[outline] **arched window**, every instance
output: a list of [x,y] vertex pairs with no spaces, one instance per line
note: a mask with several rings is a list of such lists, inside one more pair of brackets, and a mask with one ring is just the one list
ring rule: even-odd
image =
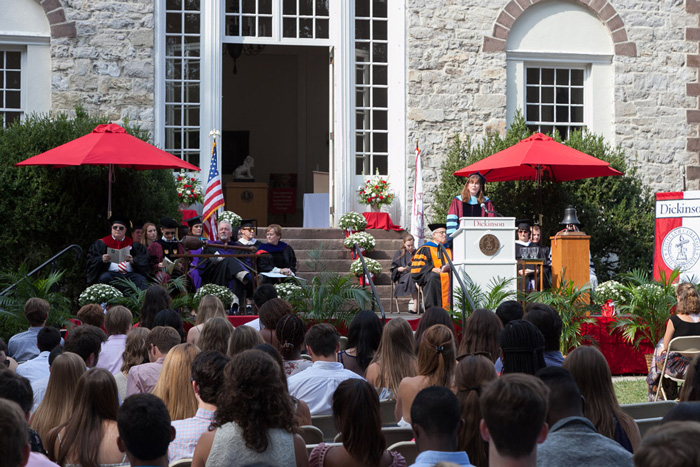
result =
[[613,135],[613,72],[612,61],[614,50],[609,31],[587,8],[572,2],[554,1],[531,6],[518,17],[510,31],[506,45],[507,69],[507,118],[510,123],[518,109],[522,112],[529,127],[534,131],[551,133],[556,129],[565,139],[572,130],[587,128],[612,140]]

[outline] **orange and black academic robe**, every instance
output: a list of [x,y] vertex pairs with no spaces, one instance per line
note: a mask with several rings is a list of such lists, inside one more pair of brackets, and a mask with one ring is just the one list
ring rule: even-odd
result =
[[[449,273],[436,273],[431,270],[434,268],[440,268],[447,263],[444,253],[440,251],[437,244],[433,242],[427,242],[417,250],[413,257],[411,265],[411,276],[417,284],[421,286],[423,290],[425,309],[435,306],[439,306],[446,309],[450,307],[450,300],[451,282]],[[447,252],[451,255],[449,248]]]

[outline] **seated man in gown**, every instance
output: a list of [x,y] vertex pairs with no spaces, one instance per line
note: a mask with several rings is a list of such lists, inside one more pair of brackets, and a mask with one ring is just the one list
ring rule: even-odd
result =
[[[432,232],[432,241],[427,242],[415,252],[411,265],[411,277],[423,289],[425,309],[435,306],[450,308],[451,277],[449,271],[449,263],[438,245],[447,243],[446,224],[437,223],[428,225]],[[448,248],[446,253],[451,254]]]
[[[123,216],[114,215],[110,218],[111,234],[95,241],[89,249],[87,253],[86,267],[87,273],[87,280],[88,284],[103,283],[110,283],[114,280],[121,277],[131,280],[138,287],[143,290],[147,289],[148,285],[146,277],[149,272],[149,257],[145,246],[140,243],[135,243],[131,237],[127,237],[127,228],[131,226],[130,221]],[[120,262],[111,262],[109,251],[125,249],[129,247],[129,254]]]

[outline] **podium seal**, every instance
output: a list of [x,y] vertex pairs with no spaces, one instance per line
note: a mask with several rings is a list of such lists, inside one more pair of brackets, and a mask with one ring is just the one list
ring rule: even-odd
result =
[[496,236],[492,234],[486,234],[480,239],[479,244],[480,251],[487,256],[493,256],[499,251],[500,247],[500,242]]

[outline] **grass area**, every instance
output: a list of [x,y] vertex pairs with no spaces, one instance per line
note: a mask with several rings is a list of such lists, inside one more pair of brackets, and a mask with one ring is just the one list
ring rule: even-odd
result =
[[616,395],[620,404],[627,404],[648,402],[647,393],[647,386],[645,377],[627,377],[623,378],[613,378],[613,384]]

